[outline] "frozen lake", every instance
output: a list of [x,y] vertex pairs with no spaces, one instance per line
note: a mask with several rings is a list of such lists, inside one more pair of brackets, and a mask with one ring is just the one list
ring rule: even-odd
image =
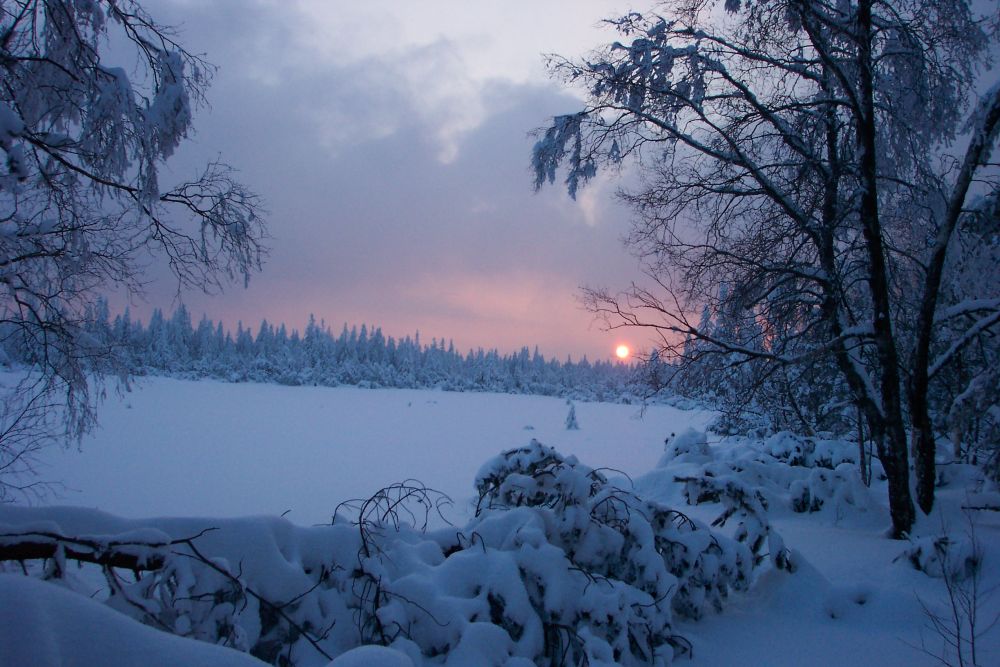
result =
[[704,427],[711,413],[657,406],[575,403],[580,430],[565,430],[568,407],[564,399],[522,395],[463,393],[421,390],[302,387],[146,378],[121,399],[112,395],[100,409],[101,427],[83,442],[82,451],[50,449],[45,455],[44,479],[61,480],[66,488],[48,502],[93,507],[126,517],[170,516],[236,516],[285,513],[288,519],[300,524],[327,523],[336,505],[343,500],[368,496],[383,486],[411,478],[450,495],[461,509],[474,496],[473,479],[481,464],[504,449],[521,446],[535,438],[594,467],[612,467],[635,477],[651,469],[662,454],[664,437],[688,427]]

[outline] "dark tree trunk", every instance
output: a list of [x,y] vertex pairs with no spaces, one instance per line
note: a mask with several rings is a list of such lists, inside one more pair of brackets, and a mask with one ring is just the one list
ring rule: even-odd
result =
[[935,497],[936,469],[936,441],[933,430],[928,409],[926,387],[922,391],[918,391],[916,398],[911,400],[914,435],[914,455],[917,501],[922,511],[929,514],[933,508]]
[[882,424],[876,442],[880,442],[880,457],[888,479],[890,509],[894,537],[901,538],[909,532],[916,517],[909,485],[909,466],[906,435],[900,394],[901,382],[897,349],[892,327],[888,275],[879,214],[877,181],[876,130],[871,43],[872,27],[871,0],[862,0],[858,8],[859,88],[861,105],[857,120],[857,142],[859,151],[861,188],[860,217],[868,258],[869,288],[873,309],[874,344],[879,365]]
[[979,132],[973,136],[949,200],[945,218],[941,225],[928,263],[916,331],[916,338],[912,359],[912,370],[908,390],[911,417],[914,429],[914,449],[917,497],[921,509],[926,513],[931,512],[934,503],[936,472],[936,443],[929,412],[928,397],[930,386],[929,367],[934,318],[949,243],[962,211],[966,196],[975,172],[983,163],[990,148],[986,140],[1000,123],[1000,91],[995,91],[992,98],[986,101],[986,109]]

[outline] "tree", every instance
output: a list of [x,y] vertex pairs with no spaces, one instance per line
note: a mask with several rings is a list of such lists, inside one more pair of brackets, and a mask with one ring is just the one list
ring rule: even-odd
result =
[[[610,21],[628,42],[609,45],[582,62],[552,58],[553,73],[585,88],[589,100],[582,112],[556,117],[533,151],[537,187],[552,181],[562,165],[571,196],[603,167],[637,158],[640,185],[622,195],[638,214],[627,242],[643,260],[648,280],[621,293],[588,289],[588,304],[611,325],[646,327],[659,335],[661,357],[686,365],[685,349],[721,358],[728,368],[754,363],[755,389],[798,368],[823,376],[832,373],[863,418],[887,475],[894,534],[905,535],[916,518],[909,483],[908,428],[912,429],[920,507],[928,512],[933,504],[935,437],[929,401],[942,389],[933,383],[964,349],[1000,322],[996,284],[965,291],[952,279],[961,260],[961,237],[973,218],[988,218],[995,233],[1000,189],[991,159],[1000,123],[1000,85],[979,99],[965,135],[960,132],[997,27],[961,1],[690,0],[672,3],[649,17],[635,13]],[[704,310],[742,321],[742,339],[703,330],[691,316]],[[967,320],[947,327],[953,309]]]
[[565,420],[565,426],[567,430],[579,430],[579,426],[575,410],[575,404],[570,400],[567,401],[569,407],[569,411]]
[[[231,167],[214,161],[193,179],[165,187],[159,177],[160,168],[191,130],[192,108],[202,102],[214,68],[176,42],[174,31],[155,22],[135,0],[5,0],[0,3],[0,150],[5,158],[0,169],[0,326],[3,346],[24,350],[37,369],[4,400],[24,407],[6,415],[0,435],[0,470],[23,450],[16,433],[28,433],[33,441],[53,424],[54,406],[61,405],[60,432],[78,438],[94,425],[94,384],[102,374],[126,372],[114,349],[87,335],[87,305],[102,291],[112,287],[141,293],[143,265],[149,252],[163,254],[181,286],[212,290],[236,276],[246,281],[261,264],[264,230],[260,198],[235,179]],[[103,53],[112,42],[128,70],[108,62]]]

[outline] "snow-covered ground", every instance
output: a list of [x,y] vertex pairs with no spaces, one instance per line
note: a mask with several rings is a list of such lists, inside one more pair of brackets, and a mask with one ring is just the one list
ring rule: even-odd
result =
[[597,467],[612,467],[634,476],[650,470],[661,456],[665,437],[690,427],[704,427],[711,414],[662,406],[646,407],[601,403],[574,403],[580,430],[565,429],[569,407],[564,399],[519,395],[416,390],[307,387],[146,378],[122,398],[110,397],[100,410],[101,429],[82,443],[82,450],[50,450],[42,476],[65,484],[53,502],[98,508],[124,517],[281,515],[300,525],[328,523],[338,502],[368,496],[386,485],[413,478],[454,498],[457,513],[474,495],[473,478],[484,461],[506,449],[527,445],[532,437]]
[[[764,573],[750,592],[734,600],[724,613],[694,623],[681,623],[680,631],[696,646],[692,667],[745,664],[778,667],[842,667],[846,665],[914,667],[959,664],[954,652],[944,648],[941,636],[933,629],[920,601],[934,611],[947,616],[949,601],[943,581],[914,569],[903,555],[909,545],[884,538],[887,521],[878,527],[850,521],[837,525],[828,517],[797,515],[773,520],[788,546],[802,554],[808,566],[794,574],[772,571]],[[976,535],[986,553],[979,623],[978,666],[1000,665],[1000,628],[995,623],[1000,610],[1000,571],[1000,523],[992,516],[981,516]],[[944,533],[934,518],[925,520],[920,531],[930,536]],[[961,502],[962,494],[945,492],[941,500],[953,509]],[[962,535],[964,527],[959,516],[949,528]],[[944,664],[929,654],[951,656]]]
[[[711,415],[654,405],[641,414],[636,406],[576,403],[579,431],[565,429],[568,407],[564,400],[525,396],[191,382],[161,378],[144,381],[138,390],[102,407],[102,428],[77,451],[49,451],[44,476],[62,479],[68,488],[57,502],[100,509],[124,517],[178,516],[227,517],[288,512],[285,518],[301,526],[328,522],[336,503],[414,477],[464,503],[471,497],[476,470],[497,453],[535,438],[591,466],[617,468],[635,479],[635,492],[708,523],[722,511],[719,503],[688,507],[675,476],[746,455],[710,436],[707,443],[677,450],[662,461],[664,436],[705,426]],[[903,553],[912,545],[885,538],[884,487],[878,484],[842,497],[831,495],[820,512],[795,514],[786,504],[790,476],[810,474],[805,468],[777,469],[768,462],[761,488],[770,483],[769,521],[795,555],[798,569],[790,574],[763,564],[748,591],[731,593],[722,611],[695,621],[675,616],[673,630],[691,642],[694,655],[672,664],[789,667],[804,665],[877,665],[887,667],[937,665],[943,642],[924,609],[946,613],[949,599],[943,581],[914,569]],[[126,618],[113,622],[101,603],[7,574],[0,577],[0,664],[81,665],[100,655],[104,665],[160,664],[137,654],[177,656],[174,664],[253,664],[252,659],[158,634]],[[978,665],[1000,665],[1000,627],[992,624],[1000,613],[1000,513],[963,511],[975,469],[958,467],[946,473],[935,513],[919,522],[916,537],[967,537],[972,528],[983,555],[979,593]],[[248,579],[273,570],[296,593],[308,585],[302,571],[313,552],[351,551],[343,536],[357,536],[356,529],[316,533],[276,520],[217,520],[209,524],[222,529],[201,539],[207,549],[231,559],[248,540],[260,548],[245,564]],[[60,527],[90,535],[136,535],[143,523],[60,508],[31,510],[0,507],[0,523],[23,530]],[[393,566],[413,571],[394,581],[434,600],[420,582],[442,577],[443,587],[460,585],[444,575],[449,571],[427,542],[406,538],[422,556],[411,564],[400,551]],[[364,649],[343,655],[336,665],[408,665],[409,658],[388,649]],[[471,623],[468,655],[484,655],[507,635],[486,632],[486,623]],[[174,538],[197,533],[198,521],[159,520],[148,525]],[[467,540],[490,540],[488,522],[467,529]],[[447,595],[467,608],[476,601],[452,590]],[[116,642],[99,642],[98,626],[122,639]],[[496,665],[526,665],[503,652]],[[458,647],[448,664],[461,664]]]

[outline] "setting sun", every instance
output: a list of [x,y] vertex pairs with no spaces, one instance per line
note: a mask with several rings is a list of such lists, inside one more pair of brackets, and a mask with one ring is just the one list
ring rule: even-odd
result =
[[630,355],[630,349],[626,344],[622,344],[617,346],[615,353],[618,358],[623,360],[627,359]]

